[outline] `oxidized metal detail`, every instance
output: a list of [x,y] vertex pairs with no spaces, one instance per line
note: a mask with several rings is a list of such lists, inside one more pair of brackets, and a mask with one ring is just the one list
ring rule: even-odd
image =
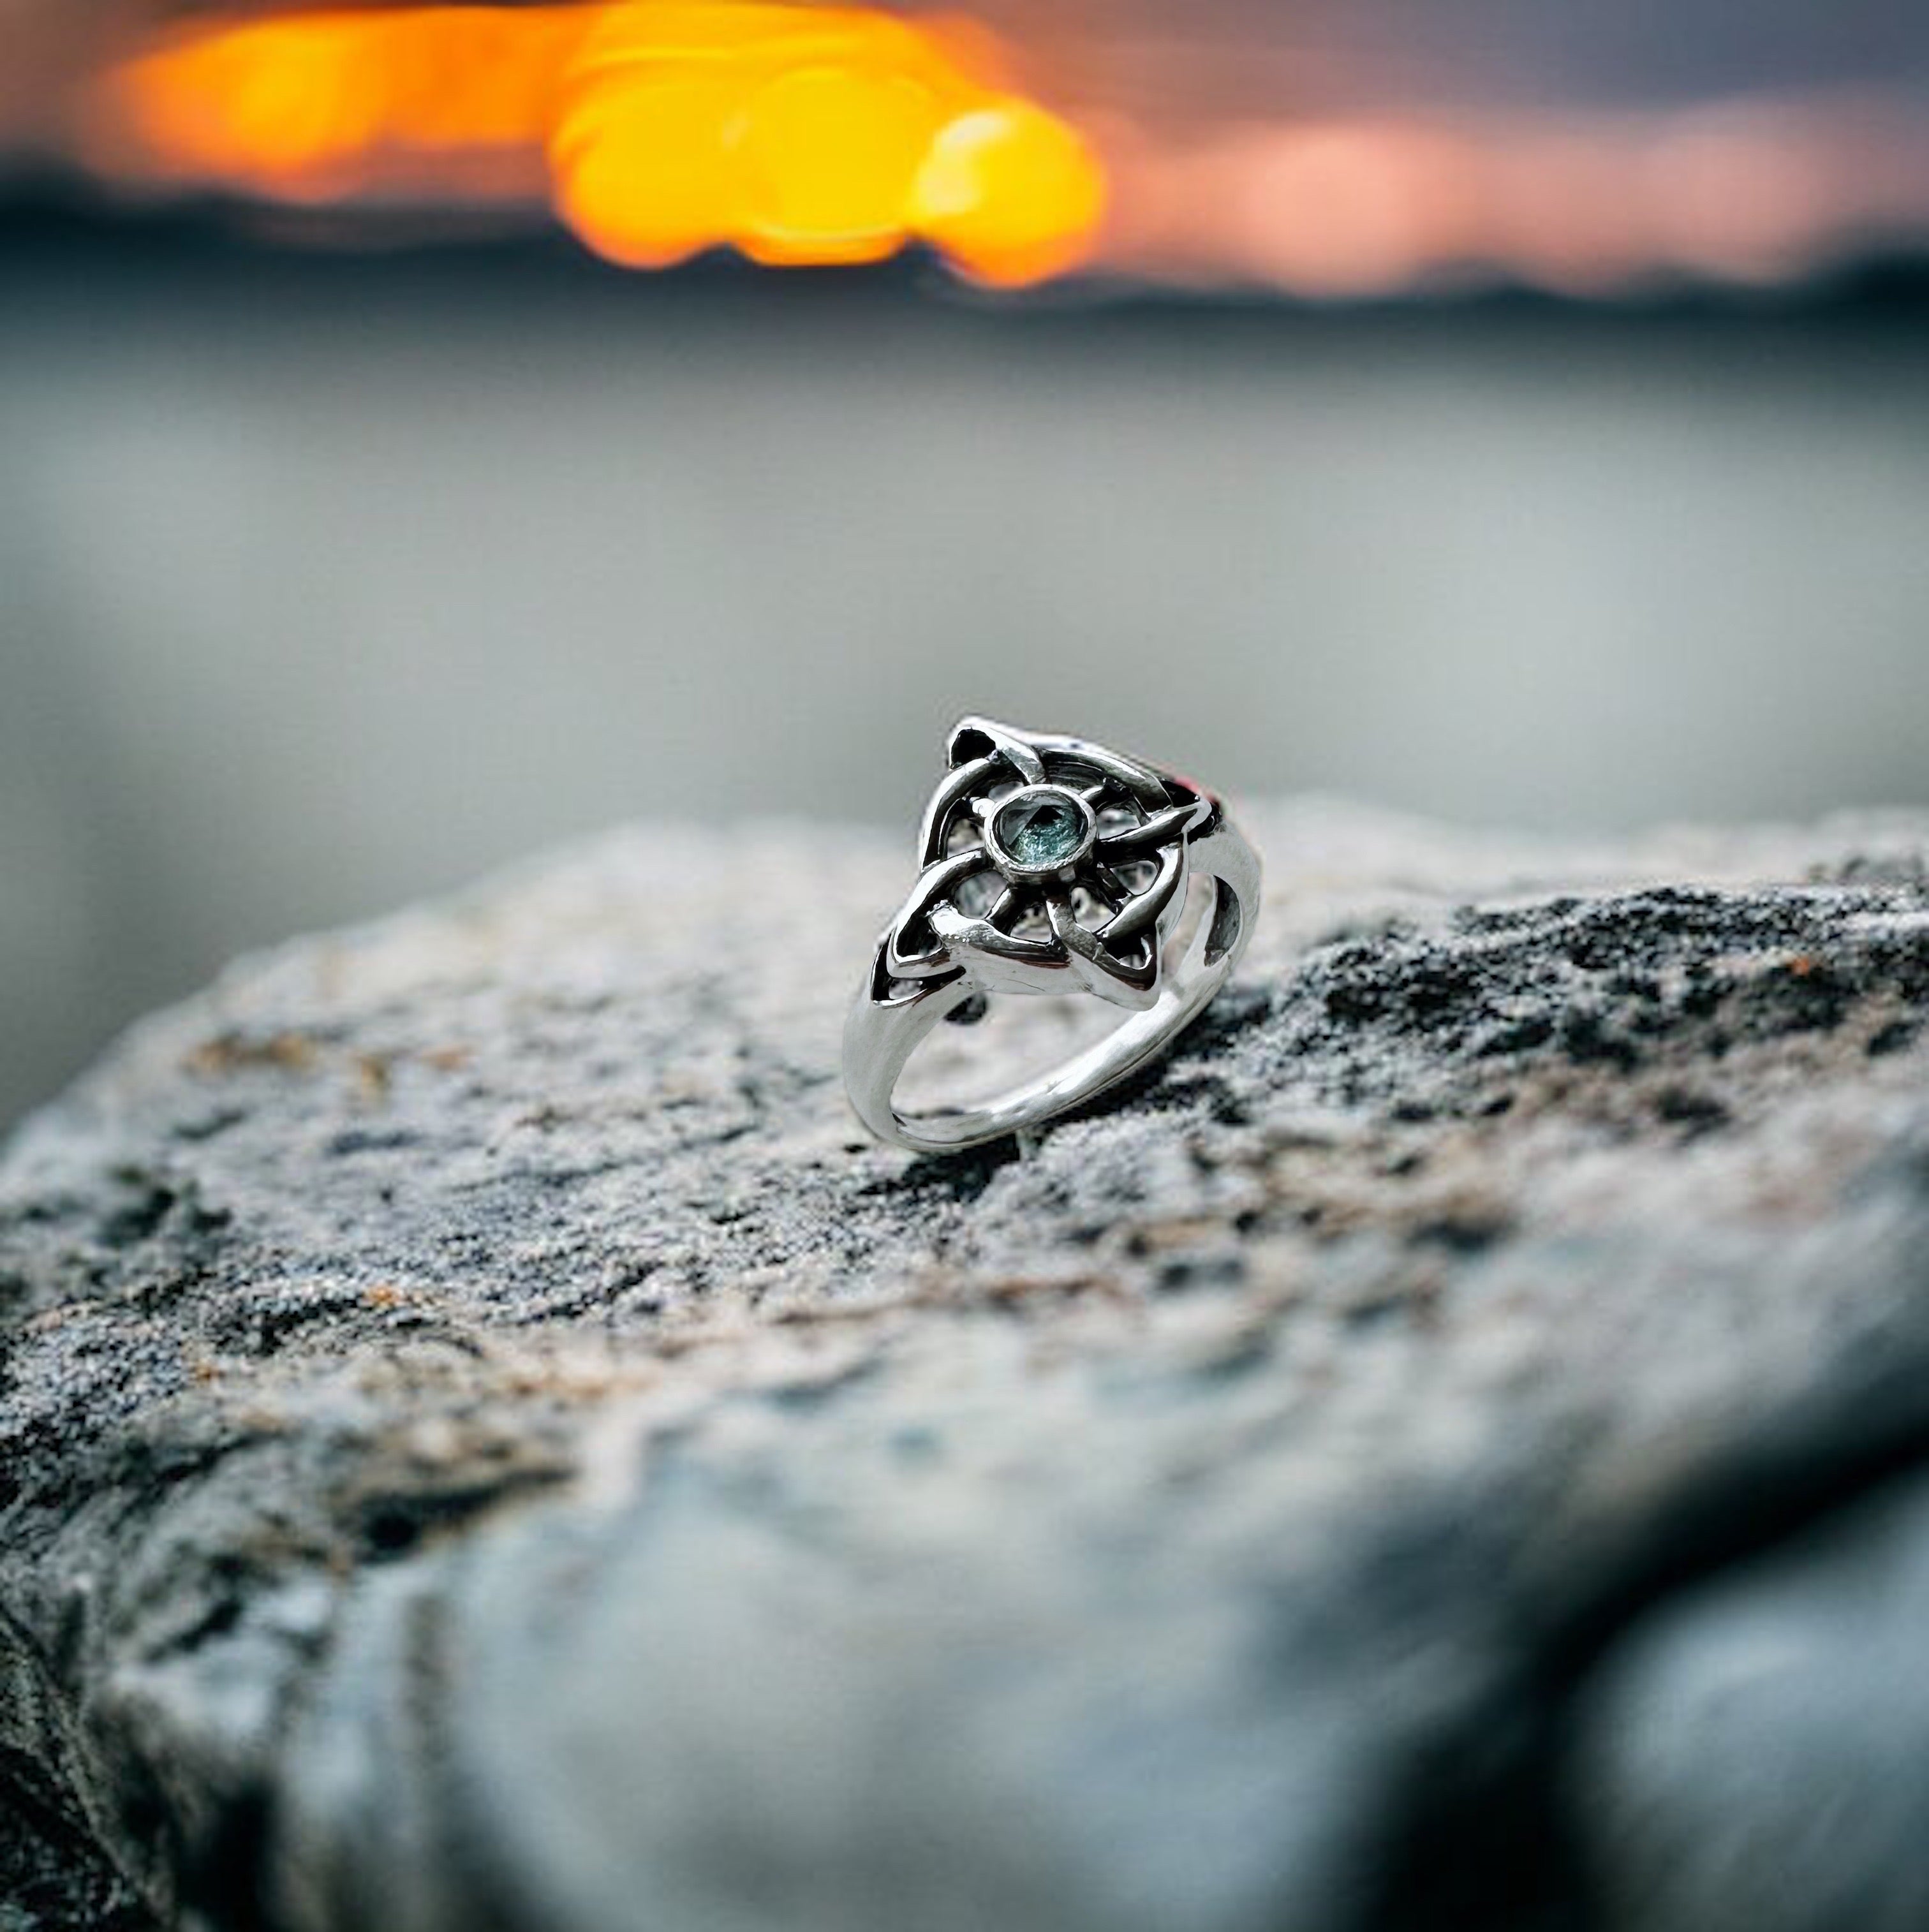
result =
[[1208,826],[1216,811],[1210,797],[1186,782],[1079,738],[1029,734],[974,716],[960,722],[949,740],[947,775],[933,793],[920,831],[920,879],[878,946],[872,992],[880,1001],[913,995],[934,979],[964,975],[981,992],[1047,993],[1084,990],[1129,1008],[1150,1006],[1159,994],[1162,946],[1186,901],[1189,838]]
[[[881,1139],[921,1152],[944,1152],[1034,1128],[1090,1100],[1162,1054],[1224,984],[1248,940],[1258,905],[1259,860],[1212,794],[1169,771],[1078,738],[1030,733],[971,716],[958,723],[947,742],[947,772],[932,795],[919,834],[919,879],[880,940],[847,1017],[843,1044],[845,1088],[859,1118]],[[973,1102],[902,1111],[893,1097],[900,1075],[919,1044],[940,1022],[972,1022],[984,1015],[988,996],[1084,992],[1126,1010],[1104,1036],[1004,1091]],[[1188,918],[1189,886],[1197,882],[1198,916]]]

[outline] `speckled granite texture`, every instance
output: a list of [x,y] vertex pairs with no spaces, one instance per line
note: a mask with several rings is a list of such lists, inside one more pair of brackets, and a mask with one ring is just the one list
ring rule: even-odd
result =
[[1388,1928],[1888,1932],[1929,1915],[1929,823],[1899,818],[1576,850],[1298,802],[1246,814],[1269,863],[1266,913],[1240,977],[1156,1078],[1028,1143],[928,1162],[865,1144],[844,1109],[836,1060],[845,995],[910,873],[898,842],[817,828],[622,832],[424,910],[240,964],[204,997],[149,1022],[14,1141],[0,1177],[0,1929],[129,1932],[154,1921],[234,1932],[1328,1932]]

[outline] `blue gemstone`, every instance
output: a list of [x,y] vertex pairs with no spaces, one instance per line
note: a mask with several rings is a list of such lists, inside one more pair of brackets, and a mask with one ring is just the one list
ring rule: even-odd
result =
[[1085,827],[1082,816],[1071,802],[1047,794],[1016,799],[999,814],[997,826],[998,840],[1012,858],[1023,866],[1042,868],[1066,863],[1076,855],[1084,839]]

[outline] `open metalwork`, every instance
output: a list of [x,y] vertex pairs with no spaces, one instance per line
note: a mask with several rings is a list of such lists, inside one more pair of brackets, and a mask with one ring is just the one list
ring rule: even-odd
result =
[[[950,734],[947,773],[934,790],[920,827],[919,880],[880,940],[845,1024],[845,1082],[854,1108],[880,1138],[922,1152],[952,1150],[1035,1126],[1093,1098],[1162,1054],[1220,989],[1244,948],[1257,910],[1260,863],[1215,795],[1177,774],[1078,738],[1036,734],[968,716]],[[907,1114],[892,1100],[899,1077],[914,1050],[940,1021],[979,1018],[991,996],[1084,992],[1129,1010],[1127,1018],[1094,1045],[1007,1092],[980,1104]],[[1180,930],[1192,880],[1208,881],[1210,894],[1189,938]]]

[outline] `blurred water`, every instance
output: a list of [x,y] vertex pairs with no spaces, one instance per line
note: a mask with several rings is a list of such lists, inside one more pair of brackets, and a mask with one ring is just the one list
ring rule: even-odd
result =
[[718,818],[783,812],[901,824],[916,808],[949,718],[968,707],[1139,746],[1244,791],[1333,788],[1460,818],[1606,828],[1665,818],[1799,814],[1853,802],[1929,802],[1929,361],[1920,307],[1643,316],[1526,308],[1370,316],[1211,309],[986,312],[926,297],[907,280],[628,282],[532,262],[284,262],[154,247],[135,256],[80,245],[18,250],[0,276],[0,1119],[45,1092],[140,1006],[188,988],[236,948],[392,904],[567,833],[638,813]]

